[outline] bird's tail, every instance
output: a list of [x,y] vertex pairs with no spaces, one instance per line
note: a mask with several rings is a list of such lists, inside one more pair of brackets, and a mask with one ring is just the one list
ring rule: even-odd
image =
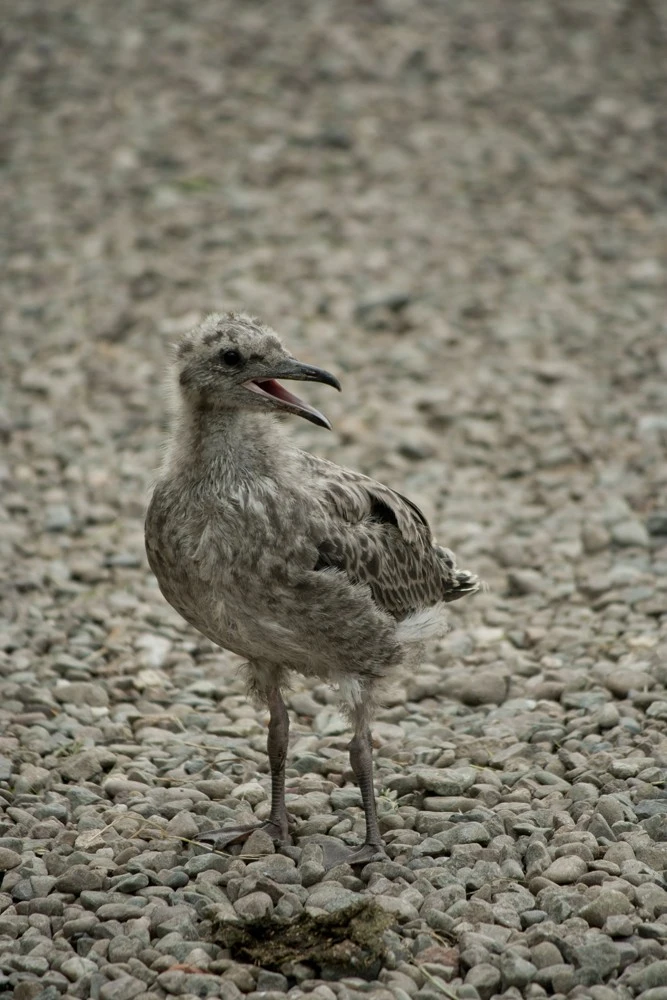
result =
[[451,578],[448,582],[444,595],[444,600],[448,603],[459,599],[469,594],[477,592],[481,586],[481,581],[477,575],[468,571],[455,569]]

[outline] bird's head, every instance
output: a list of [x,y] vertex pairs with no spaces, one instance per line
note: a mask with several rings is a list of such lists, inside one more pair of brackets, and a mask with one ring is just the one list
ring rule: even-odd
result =
[[184,336],[176,346],[176,373],[179,391],[186,405],[202,409],[263,411],[295,413],[318,425],[331,429],[331,425],[324,415],[286,389],[278,380],[293,380],[319,382],[341,389],[335,376],[317,367],[298,361],[289,354],[274,331],[247,315],[230,313],[209,315],[201,324]]

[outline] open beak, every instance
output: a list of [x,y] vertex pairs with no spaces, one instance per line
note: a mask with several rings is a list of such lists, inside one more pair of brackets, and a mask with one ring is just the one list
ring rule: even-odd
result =
[[335,376],[324,370],[298,361],[288,357],[276,365],[268,375],[255,378],[244,383],[245,387],[261,395],[268,397],[284,409],[302,416],[313,423],[331,430],[332,426],[327,418],[319,411],[303,401],[280,384],[279,379],[318,382],[331,386],[341,391],[340,383]]

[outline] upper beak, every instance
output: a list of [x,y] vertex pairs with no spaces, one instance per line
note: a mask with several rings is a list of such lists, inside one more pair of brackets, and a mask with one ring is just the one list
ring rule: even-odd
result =
[[322,413],[287,390],[276,380],[280,379],[317,382],[332,386],[341,392],[341,386],[338,379],[328,371],[300,362],[288,356],[283,361],[271,366],[271,370],[265,374],[245,383],[246,387],[263,395],[268,396],[285,408],[300,415],[314,423],[331,430],[331,423]]
[[295,380],[319,382],[330,386],[341,392],[341,386],[339,380],[331,373],[323,369],[300,362],[295,359],[290,358],[285,361],[284,367],[281,365],[275,372],[275,377]]

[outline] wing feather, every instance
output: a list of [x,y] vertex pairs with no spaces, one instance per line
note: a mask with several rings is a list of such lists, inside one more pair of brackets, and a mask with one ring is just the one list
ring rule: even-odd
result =
[[317,539],[317,562],[313,568],[319,570],[331,567],[344,571],[353,583],[367,583],[377,604],[398,619],[443,601],[452,601],[479,588],[479,582],[474,575],[458,569],[451,552],[435,543],[428,523],[422,511],[408,498],[369,478],[303,452],[309,475],[317,481],[324,514],[322,537]]

